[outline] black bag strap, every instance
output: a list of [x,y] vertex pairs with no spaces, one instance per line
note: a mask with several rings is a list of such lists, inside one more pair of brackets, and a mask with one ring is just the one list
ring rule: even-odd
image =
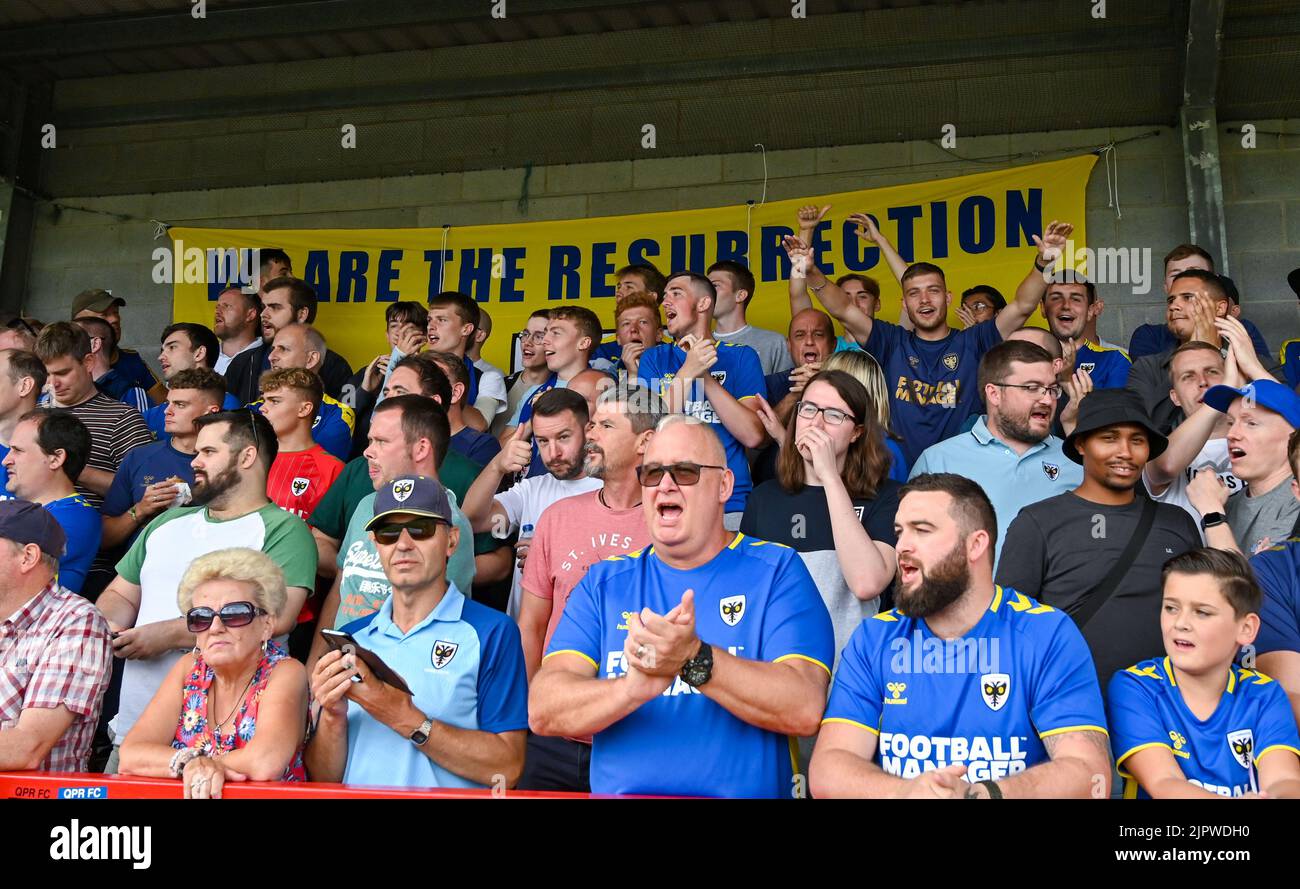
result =
[[1157,505],[1155,501],[1149,498],[1143,498],[1144,502],[1138,523],[1124,550],[1107,574],[1097,586],[1093,588],[1085,599],[1083,607],[1073,615],[1076,623],[1082,630],[1092,618],[1109,599],[1128,572],[1136,555],[1147,540],[1154,521]]

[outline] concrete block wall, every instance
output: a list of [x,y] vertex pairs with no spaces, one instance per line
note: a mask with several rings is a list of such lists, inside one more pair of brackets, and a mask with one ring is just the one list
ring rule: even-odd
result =
[[[509,223],[737,205],[761,196],[762,158],[755,152],[518,168],[264,185],[95,197],[60,194],[56,202],[81,209],[39,209],[26,310],[43,320],[64,317],[72,296],[88,286],[108,287],[129,302],[124,314],[126,342],[154,356],[158,331],[170,317],[171,287],[151,282],[152,250],[168,241],[154,239],[153,218],[177,225],[256,228],[399,227]],[[1099,161],[1088,185],[1088,233],[1091,246],[1150,247],[1156,278],[1163,253],[1189,236],[1179,133],[1170,127],[1153,125],[960,138],[955,157],[924,141],[770,151],[767,156],[769,201],[946,177],[1065,156],[1115,141],[1118,145],[1117,185]],[[1294,295],[1285,287],[1286,272],[1300,265],[1300,136],[1275,136],[1268,133],[1300,129],[1291,121],[1258,121],[1258,147],[1242,150],[1239,135],[1221,137],[1231,272],[1243,288],[1245,313],[1261,325],[1273,346],[1300,333]],[[1134,325],[1163,319],[1163,294],[1157,279],[1149,293],[1139,297],[1120,287],[1104,288],[1107,304],[1100,326],[1103,337],[1125,343]],[[198,157],[153,157],[126,143],[117,149],[131,163],[157,165],[159,179],[183,178],[185,165],[200,161]],[[1118,208],[1107,206],[1117,188]],[[520,201],[527,175],[527,202]]]

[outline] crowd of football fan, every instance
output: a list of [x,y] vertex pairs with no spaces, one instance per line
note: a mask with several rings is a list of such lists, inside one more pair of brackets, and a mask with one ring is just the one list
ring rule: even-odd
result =
[[[520,369],[508,376],[481,357],[492,318],[458,291],[386,307],[387,349],[355,373],[315,327],[317,296],[280,249],[261,249],[258,285],[220,292],[211,326],[176,322],[160,331],[161,382],[122,341],[122,299],[100,289],[77,295],[67,322],[14,317],[0,333],[0,770],[100,771],[180,780],[188,798],[221,797],[225,783],[250,780],[676,795],[797,797],[1300,796],[1300,341],[1285,342],[1277,361],[1204,249],[1182,244],[1164,258],[1167,323],[1135,329],[1127,351],[1097,336],[1104,293],[1060,261],[1072,225],[1052,221],[1013,296],[970,281],[948,326],[953,293],[939,265],[905,261],[866,213],[849,217],[902,287],[900,324],[880,319],[880,284],[862,273],[828,279],[813,248],[828,208],[804,207],[788,239],[790,321],[785,335],[747,323],[755,276],[737,261],[666,276],[647,264],[619,269],[611,319],[572,304],[534,311],[518,336]],[[1026,325],[1039,308],[1048,328]]]

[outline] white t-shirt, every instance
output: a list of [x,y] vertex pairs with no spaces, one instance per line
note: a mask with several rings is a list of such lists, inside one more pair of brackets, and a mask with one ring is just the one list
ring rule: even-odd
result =
[[[520,528],[520,538],[530,537],[537,522],[544,510],[553,503],[561,499],[596,490],[603,487],[603,481],[591,477],[562,481],[551,474],[545,474],[526,478],[506,491],[496,495],[495,500],[503,507],[508,519],[510,532]],[[511,592],[507,612],[512,619],[517,619],[520,607],[521,575],[516,558]]]
[[[1191,481],[1200,469],[1208,467],[1213,469],[1229,490],[1229,496],[1235,496],[1244,489],[1244,484],[1232,474],[1226,438],[1210,439],[1185,470],[1159,495],[1152,494],[1152,499],[1158,502],[1177,506],[1185,510],[1194,520],[1204,543],[1206,534],[1200,527],[1201,514],[1193,507],[1187,495],[1187,489]],[[1144,473],[1143,482],[1150,494],[1151,488]]]
[[[299,518],[271,503],[255,511],[234,519],[219,521],[210,518],[206,507],[185,507],[166,511],[149,523],[117,566],[119,575],[141,587],[141,598],[135,627],[182,617],[177,596],[178,585],[191,562],[198,556],[235,546],[262,550],[283,569],[286,585],[311,589],[314,583],[317,565],[316,545],[306,524]],[[115,743],[120,744],[160,688],[165,677],[184,651],[172,650],[153,658],[128,660],[124,666],[118,714],[111,723]]]

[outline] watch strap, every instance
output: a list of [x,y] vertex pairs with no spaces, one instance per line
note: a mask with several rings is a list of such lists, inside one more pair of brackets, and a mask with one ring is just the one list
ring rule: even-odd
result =
[[1221,512],[1211,512],[1203,515],[1201,519],[1201,528],[1206,530],[1213,527],[1227,523],[1227,515]]

